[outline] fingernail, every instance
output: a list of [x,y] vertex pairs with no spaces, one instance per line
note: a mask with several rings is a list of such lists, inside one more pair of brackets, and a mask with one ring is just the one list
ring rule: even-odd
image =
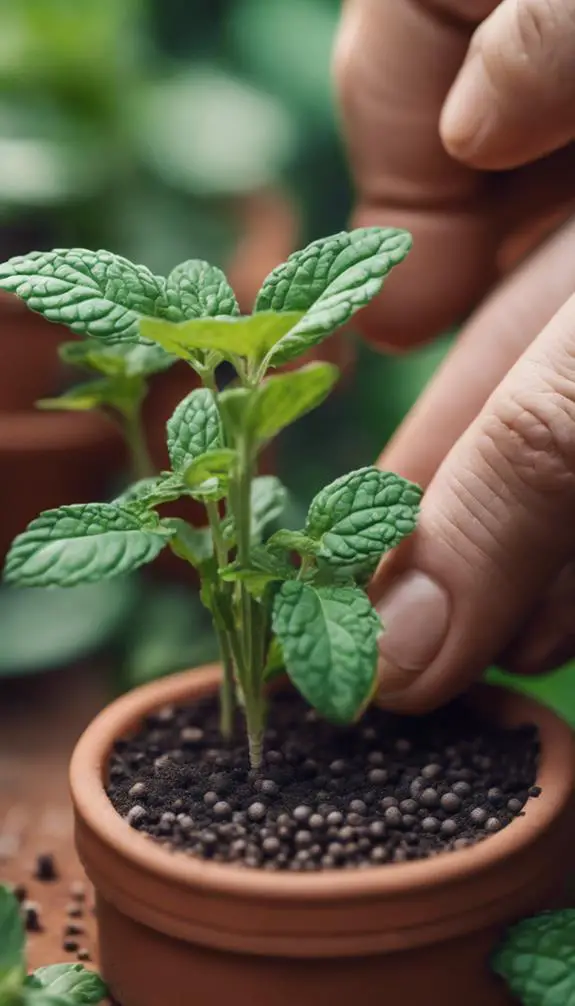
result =
[[440,133],[447,149],[457,156],[470,156],[481,147],[496,121],[493,112],[494,104],[489,100],[492,89],[484,68],[483,58],[477,53],[470,56],[468,60],[463,66],[443,106],[440,121]]
[[439,651],[447,631],[450,612],[450,600],[447,591],[427,575],[419,571],[410,571],[401,575],[390,587],[378,605],[378,609],[384,628],[379,644],[380,658],[380,692],[387,693],[400,691],[409,686],[431,663]]

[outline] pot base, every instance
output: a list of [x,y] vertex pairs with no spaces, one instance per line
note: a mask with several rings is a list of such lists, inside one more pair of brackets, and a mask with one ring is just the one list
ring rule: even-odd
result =
[[102,972],[119,1006],[224,1006],[232,1002],[237,1006],[331,1006],[346,1006],[359,1000],[362,1006],[382,1006],[382,1002],[417,1006],[511,1006],[512,1000],[501,980],[484,965],[502,934],[500,927],[469,934],[461,939],[391,954],[325,960],[295,959],[232,954],[173,939],[124,916],[100,897],[97,904]]

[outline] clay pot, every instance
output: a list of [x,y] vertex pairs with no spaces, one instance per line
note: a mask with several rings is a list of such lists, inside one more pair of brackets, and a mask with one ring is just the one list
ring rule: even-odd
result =
[[0,502],[0,557],[4,556],[13,538],[42,510],[73,502],[84,502],[105,498],[111,479],[122,469],[124,457],[120,439],[114,427],[101,415],[82,413],[44,413],[34,409],[37,398],[59,394],[67,374],[57,354],[58,345],[74,337],[64,328],[51,323],[29,309],[17,297],[0,292],[0,335],[2,358],[0,373],[0,463],[3,475]]
[[566,858],[572,848],[575,748],[570,729],[552,713],[529,700],[499,689],[484,689],[482,697],[491,718],[510,726],[532,721],[540,727],[542,754],[538,780],[543,792],[512,825],[474,847],[424,861],[345,872],[330,871],[312,875],[282,875],[205,862],[165,850],[131,829],[114,810],[104,791],[105,764],[114,740],[137,728],[145,715],[166,703],[191,702],[216,690],[219,674],[215,668],[205,668],[168,678],[126,695],[98,716],[78,743],[70,772],[79,854],[96,889],[102,970],[115,999],[124,1006],[213,1006],[233,1002],[239,1006],[347,1006],[356,999],[364,1006],[381,1006],[382,1001],[417,1006],[427,1002],[443,1006],[503,1006],[510,1001],[502,984],[489,972],[489,957],[505,926],[521,917],[562,902]]
[[0,463],[3,475],[0,502],[0,556],[5,554],[13,538],[42,510],[70,503],[91,501],[105,498],[110,479],[123,465],[123,449],[115,428],[103,417],[94,413],[48,413],[24,412],[0,413]]
[[56,351],[62,342],[74,338],[67,330],[46,320],[40,315],[29,310],[23,301],[16,297],[0,291],[0,340],[3,365],[0,369],[0,408],[1,412],[30,408],[38,398],[60,393],[64,369]]

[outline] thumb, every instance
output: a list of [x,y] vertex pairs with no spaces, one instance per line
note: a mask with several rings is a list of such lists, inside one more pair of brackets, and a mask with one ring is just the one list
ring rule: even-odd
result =
[[511,168],[526,163],[563,146],[575,137],[575,0],[504,0],[475,32],[464,64],[458,75],[444,106],[441,119],[441,133],[445,147],[451,155],[477,168],[498,169]]
[[414,537],[389,565],[383,564],[384,582],[373,586],[386,631],[381,640],[381,697],[388,708],[420,713],[449,699],[482,673],[508,645],[549,583],[575,552],[575,523],[572,518],[575,505],[575,296],[570,299],[512,369],[441,465],[424,498],[420,525]]

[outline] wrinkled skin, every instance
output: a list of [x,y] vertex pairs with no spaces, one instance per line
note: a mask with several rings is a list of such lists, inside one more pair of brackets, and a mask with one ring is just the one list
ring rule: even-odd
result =
[[512,669],[526,674],[552,669],[575,652],[575,220],[571,218],[575,195],[575,0],[345,0],[334,57],[334,71],[344,133],[358,193],[353,225],[384,224],[409,228],[414,237],[414,252],[387,282],[383,296],[363,314],[363,334],[377,345],[405,352],[467,316],[453,352],[384,452],[380,464],[428,487],[419,530],[382,569],[374,587],[388,630],[381,647],[381,688],[389,708],[423,712],[458,692],[496,658]]

